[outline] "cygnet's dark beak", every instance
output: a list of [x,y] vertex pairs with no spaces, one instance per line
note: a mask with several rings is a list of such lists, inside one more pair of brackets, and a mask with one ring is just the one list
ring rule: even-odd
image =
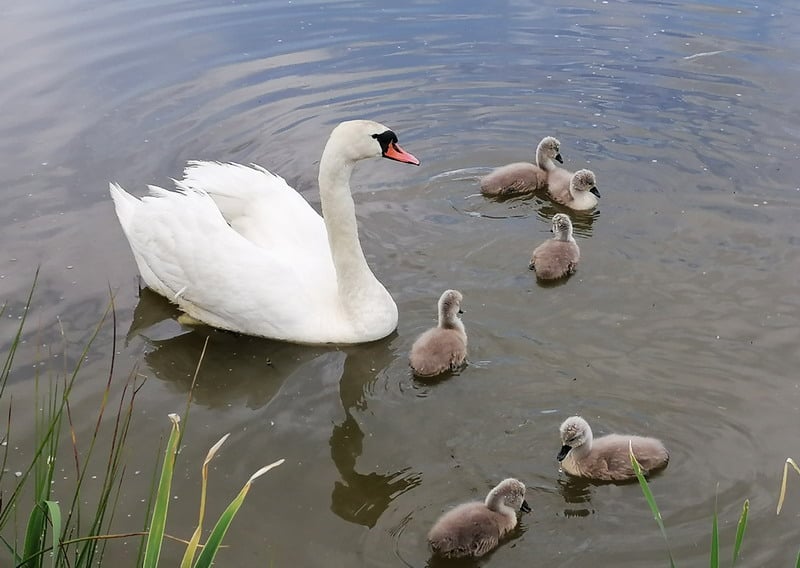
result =
[[458,313],[459,314],[463,314],[465,313],[463,309],[459,308]]
[[557,456],[557,459],[560,463],[564,459],[572,448],[568,445],[563,445],[560,450]]
[[601,197],[600,193],[596,187],[594,185],[589,191],[593,194],[597,196],[599,198]]
[[525,513],[528,513],[532,511],[531,507],[529,505],[526,500],[523,500],[520,510],[521,511]]
[[555,157],[555,158],[559,163],[563,163],[563,159],[559,151]]
[[535,264],[532,262],[530,262],[529,265],[529,270],[535,270]]

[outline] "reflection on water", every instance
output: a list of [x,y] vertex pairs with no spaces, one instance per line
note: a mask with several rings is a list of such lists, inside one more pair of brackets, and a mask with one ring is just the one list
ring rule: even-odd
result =
[[564,517],[586,517],[596,512],[590,507],[592,482],[584,479],[568,476],[566,477],[560,477],[557,481],[558,490],[568,507],[563,510]]
[[[385,473],[372,472],[366,473],[359,472],[358,458],[362,455],[364,435],[355,413],[368,411],[365,393],[370,390],[370,383],[375,381],[376,370],[387,366],[391,357],[386,339],[367,346],[357,347],[347,355],[339,388],[341,402],[346,417],[341,423],[334,425],[330,439],[331,457],[341,477],[335,484],[331,496],[331,510],[343,519],[368,527],[373,527],[392,501],[422,483],[422,474],[407,467],[395,472]],[[369,467],[362,463],[361,468]]]
[[[202,326],[191,329],[182,327],[176,321],[179,311],[165,299],[148,289],[142,289],[127,338],[129,342],[136,333],[145,338],[148,346],[144,355],[145,362],[157,378],[166,382],[179,392],[189,392],[197,370],[197,380],[192,393],[193,401],[213,408],[243,403],[249,408],[256,409],[266,405],[278,391],[286,378],[298,367],[312,359],[317,352],[305,349],[298,358],[298,350],[288,344],[250,337]],[[208,338],[208,344],[204,355],[203,350]],[[198,370],[202,354],[202,364]]]
[[[287,379],[296,373],[302,374],[301,367],[317,365],[319,353],[333,349],[308,347],[244,336],[203,326],[190,329],[181,327],[175,320],[180,312],[165,299],[148,289],[142,289],[127,338],[130,342],[135,334],[143,336],[149,346],[144,355],[148,367],[156,376],[181,392],[189,391],[202,354],[202,360],[192,394],[193,402],[214,408],[242,404],[251,409],[257,409],[269,403]],[[387,473],[357,471],[364,435],[355,414],[368,411],[365,393],[369,391],[376,376],[376,369],[384,368],[391,358],[387,339],[367,345],[345,348],[338,391],[345,418],[333,426],[329,442],[332,460],[341,477],[334,485],[331,495],[331,510],[343,520],[372,528],[393,500],[421,483],[423,475],[409,467]],[[170,334],[169,338],[153,339],[153,335]]]

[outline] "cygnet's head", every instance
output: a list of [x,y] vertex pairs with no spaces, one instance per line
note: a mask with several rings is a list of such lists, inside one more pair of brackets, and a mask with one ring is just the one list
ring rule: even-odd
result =
[[563,213],[556,213],[552,219],[552,226],[551,231],[557,239],[568,240],[572,235],[573,230],[571,220],[569,216]]
[[520,510],[524,512],[528,512],[532,511],[525,499],[526,488],[524,484],[515,478],[507,478],[490,491],[486,498],[485,503],[489,509],[496,510],[500,503],[514,510]]
[[350,161],[355,161],[368,158],[383,157],[405,163],[416,165],[420,163],[418,159],[404,150],[397,144],[398,139],[395,133],[387,127],[379,123],[368,120],[353,120],[343,122],[336,126],[330,136],[326,150],[339,152],[341,156]]
[[461,291],[449,289],[445,291],[441,296],[438,302],[438,307],[440,324],[447,323],[451,323],[457,319],[459,314],[463,313],[461,306],[463,298]]
[[558,461],[562,461],[570,451],[592,441],[592,432],[588,423],[581,416],[571,416],[564,421],[560,427],[560,434],[562,443],[562,447],[557,457]]
[[543,156],[552,160],[553,159],[557,160],[559,163],[563,163],[563,159],[560,153],[560,142],[555,138],[551,136],[547,136],[541,140],[537,148],[537,156]]
[[570,184],[573,191],[588,191],[600,198],[600,194],[596,186],[596,180],[595,175],[591,170],[585,169],[581,169],[574,173]]

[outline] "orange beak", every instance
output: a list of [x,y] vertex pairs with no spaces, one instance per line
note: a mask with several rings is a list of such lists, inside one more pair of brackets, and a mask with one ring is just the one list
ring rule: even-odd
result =
[[419,160],[411,154],[405,151],[396,143],[390,143],[387,148],[387,149],[383,154],[384,157],[401,162],[419,166],[420,164]]

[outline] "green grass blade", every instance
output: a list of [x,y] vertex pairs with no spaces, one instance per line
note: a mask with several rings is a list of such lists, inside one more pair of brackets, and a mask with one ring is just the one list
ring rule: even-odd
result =
[[187,546],[179,568],[190,568],[196,554],[202,532],[207,492],[208,466],[210,462],[227,439],[230,434],[226,434],[215,444],[210,448],[205,459],[201,469],[201,485],[200,508],[198,518],[198,524]]
[[[3,395],[10,373],[16,351],[21,342],[23,331],[27,317],[30,312],[30,309],[34,292],[38,279],[40,268],[37,267],[30,290],[21,315],[15,336],[11,342],[5,361],[0,372],[0,398]],[[2,312],[5,313],[6,303],[2,308]]]
[[629,441],[629,455],[633,469],[638,480],[644,496],[650,508],[654,518],[660,530],[666,545],[671,568],[675,568],[674,561],[671,552],[665,528],[661,514],[658,508],[653,495],[646,480],[641,467],[636,459],[632,449],[632,443]]
[[61,512],[58,503],[53,501],[48,500],[45,501],[51,521],[52,529],[52,542],[53,560],[52,564],[53,568],[58,566],[58,560],[60,552],[59,541],[61,530]]
[[170,497],[171,485],[180,431],[179,423],[181,418],[176,414],[170,414],[169,417],[172,422],[172,430],[168,441],[163,465],[150,525],[142,568],[157,568],[163,539]]
[[749,500],[745,500],[743,504],[742,511],[737,525],[737,529],[733,552],[732,567],[735,566],[737,559],[738,559],[747,523],[749,508]]
[[46,522],[47,518],[43,502],[37,502],[31,512],[28,520],[22,554],[23,561],[22,566],[25,568],[37,568],[41,566],[42,559],[40,553],[44,546],[47,530],[47,526]]
[[22,560],[19,556],[16,549],[4,538],[0,535],[0,540],[7,549],[10,555],[13,557],[14,565],[20,564]]
[[213,562],[214,558],[233,519],[244,501],[246,496],[253,481],[270,470],[282,464],[285,460],[281,459],[259,470],[250,477],[241,490],[219,518],[195,564],[195,568],[210,568]]
[[719,568],[719,545],[718,524],[717,501],[715,496],[715,504],[712,522],[711,548],[710,555],[710,568]]
[[796,568],[800,568],[800,553],[798,553],[798,556],[796,562]]

